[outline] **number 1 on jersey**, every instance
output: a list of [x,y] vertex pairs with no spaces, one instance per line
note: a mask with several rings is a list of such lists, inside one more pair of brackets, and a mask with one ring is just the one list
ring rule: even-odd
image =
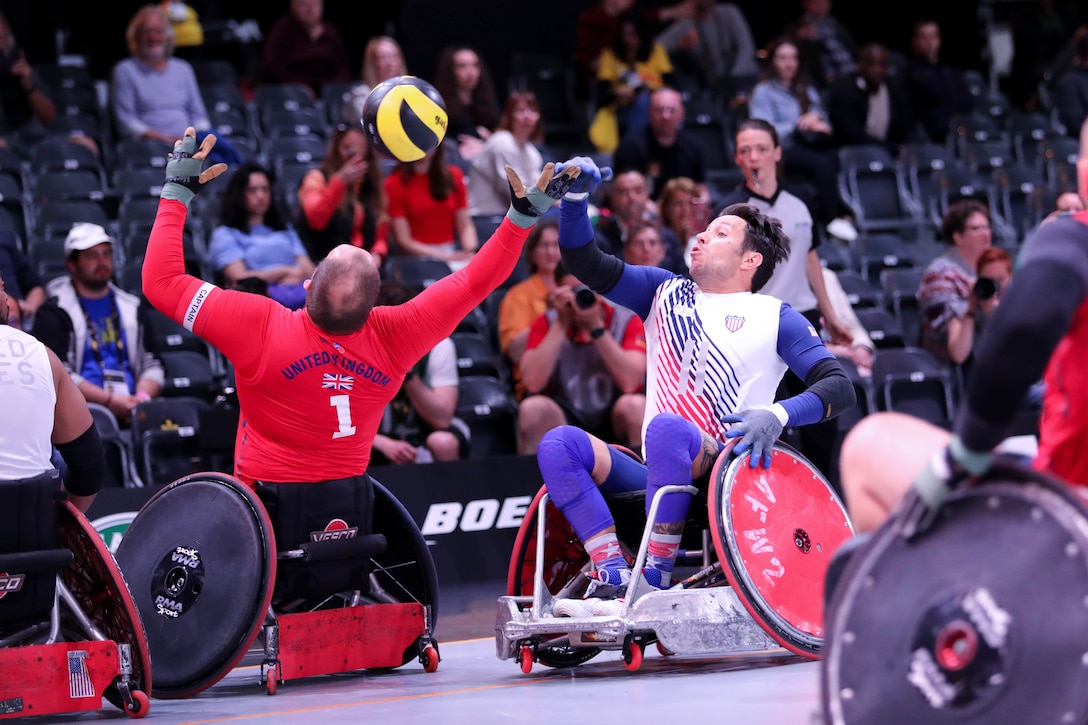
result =
[[356,427],[352,425],[350,406],[350,397],[347,395],[334,395],[330,397],[330,403],[336,410],[339,428],[332,436],[333,440],[354,435],[356,432]]

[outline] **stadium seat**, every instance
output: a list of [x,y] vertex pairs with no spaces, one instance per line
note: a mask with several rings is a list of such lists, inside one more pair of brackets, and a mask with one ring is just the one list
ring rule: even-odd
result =
[[113,189],[114,193],[122,203],[135,199],[151,199],[157,202],[160,193],[165,182],[164,169],[148,166],[143,168],[119,168],[115,171],[113,179]]
[[481,376],[465,376],[459,380],[459,396],[455,415],[467,424],[471,432],[470,458],[486,458],[499,455],[507,455],[516,453],[516,436],[517,404],[507,384],[493,377]]
[[501,381],[507,381],[509,377],[509,370],[505,360],[501,354],[497,352],[484,335],[475,333],[461,332],[456,332],[450,335],[456,349],[458,373],[462,376],[489,376]]
[[91,222],[110,229],[110,219],[104,206],[97,201],[85,200],[73,201],[47,201],[35,207],[34,229],[39,236],[44,237],[66,236],[74,223]]
[[839,149],[840,171],[839,176],[840,196],[853,212],[855,225],[863,232],[909,229],[918,229],[922,224],[921,213],[910,194],[909,181],[891,156],[882,146],[844,146]]
[[164,398],[183,397],[194,397],[211,402],[222,389],[219,378],[207,351],[195,351],[187,349],[158,351],[158,356],[163,366],[165,379],[160,393]]
[[297,109],[275,108],[267,108],[261,116],[262,131],[268,136],[274,138],[285,136],[300,136],[313,135],[324,137],[328,135],[328,125],[323,111],[315,107],[302,107]]
[[874,356],[872,380],[878,407],[883,410],[903,412],[923,419],[945,428],[949,426],[954,409],[952,373],[929,352],[921,348],[904,347],[879,349]]
[[874,344],[878,349],[891,348],[901,348],[905,346],[905,336],[901,325],[892,313],[883,307],[871,307],[854,310],[858,319],[866,329]]
[[884,305],[897,319],[902,330],[905,346],[917,346],[921,344],[920,321],[920,314],[917,297],[917,292],[924,274],[924,267],[911,267],[909,268],[890,268],[882,270],[880,274],[880,287],[884,295]]
[[422,289],[451,273],[450,267],[444,260],[430,257],[392,256],[386,260],[384,267],[385,277],[390,281],[413,286]]
[[172,150],[170,145],[156,139],[125,139],[117,142],[114,147],[115,169],[136,169],[149,167],[159,169],[161,175],[168,160],[168,155]]
[[132,466],[132,452],[129,442],[123,435],[116,417],[108,407],[97,403],[88,402],[88,407],[105,451],[107,473],[104,487],[123,488],[142,485],[142,481],[134,477],[134,470]]
[[836,275],[852,307],[856,309],[861,308],[879,306],[881,300],[880,293],[861,273],[850,270],[840,270]]
[[862,234],[854,243],[854,253],[858,263],[860,273],[867,279],[870,284],[879,289],[880,273],[887,268],[914,267],[916,263],[909,244],[901,237],[895,234],[882,234]]
[[43,171],[34,175],[32,192],[34,200],[39,203],[84,200],[103,202],[106,197],[105,185],[101,176],[95,171],[83,168],[68,170],[55,170]]
[[205,470],[205,463],[202,458],[199,434],[200,412],[210,407],[207,402],[193,397],[156,398],[139,404],[133,409],[131,431],[135,464],[141,479],[147,486],[157,486],[169,483],[188,474]]

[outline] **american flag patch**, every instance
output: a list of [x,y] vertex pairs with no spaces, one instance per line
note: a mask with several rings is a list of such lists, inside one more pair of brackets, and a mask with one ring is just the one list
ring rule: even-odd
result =
[[87,651],[77,650],[68,652],[68,674],[70,698],[86,698],[95,696],[94,688],[86,664]]
[[731,332],[736,332],[742,327],[745,321],[744,317],[736,315],[727,315],[724,320],[726,328]]
[[338,374],[327,374],[323,374],[322,385],[322,389],[348,390],[352,389],[354,380],[353,376]]

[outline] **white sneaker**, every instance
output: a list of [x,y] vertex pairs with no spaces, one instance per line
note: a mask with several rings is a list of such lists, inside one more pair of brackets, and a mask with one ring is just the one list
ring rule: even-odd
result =
[[856,241],[858,237],[858,231],[850,221],[845,218],[840,217],[833,220],[827,225],[826,230],[831,235],[848,243]]
[[618,616],[622,611],[624,599],[603,599],[592,597],[587,599],[558,599],[553,605],[553,616],[560,617],[583,618],[598,616]]

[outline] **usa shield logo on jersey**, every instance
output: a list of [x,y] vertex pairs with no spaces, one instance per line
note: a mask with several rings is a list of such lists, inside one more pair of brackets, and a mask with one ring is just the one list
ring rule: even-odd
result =
[[743,316],[733,315],[727,315],[724,320],[726,328],[731,332],[736,332],[743,326],[745,319]]

